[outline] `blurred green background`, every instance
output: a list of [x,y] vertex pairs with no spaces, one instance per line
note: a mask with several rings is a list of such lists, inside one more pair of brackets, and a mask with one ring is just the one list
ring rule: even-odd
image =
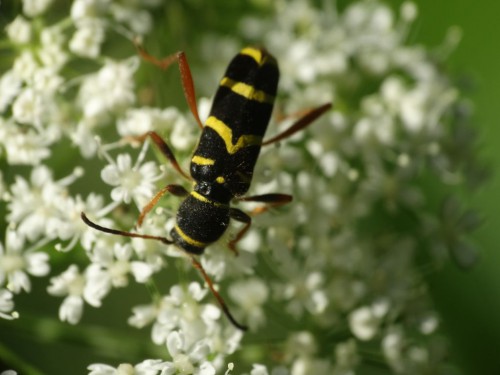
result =
[[[500,253],[497,249],[497,241],[500,237],[500,231],[497,227],[497,222],[500,218],[500,200],[496,197],[500,189],[500,182],[498,174],[494,173],[489,183],[468,198],[467,205],[477,208],[484,215],[485,223],[476,233],[474,241],[481,250],[480,261],[474,269],[464,272],[451,263],[442,270],[429,276],[430,289],[437,307],[443,317],[442,324],[452,341],[451,360],[461,366],[467,375],[500,375],[500,271]],[[500,24],[498,15],[500,11],[500,1],[440,0],[416,0],[419,10],[419,16],[410,35],[411,41],[433,47],[441,44],[449,27],[457,24],[463,31],[463,38],[457,49],[450,57],[447,68],[461,85],[467,89],[465,95],[471,98],[475,108],[474,118],[479,134],[479,149],[484,161],[489,163],[493,172],[500,167],[500,129],[497,124],[500,113],[500,104],[495,103],[500,99]],[[40,349],[49,337],[29,337],[30,332],[21,330],[16,332],[21,340],[11,348],[16,352],[22,348],[27,351],[40,350],[39,354],[53,359],[62,348],[57,347]],[[220,30],[234,27],[229,12],[237,12],[240,4],[220,1],[215,3],[223,5],[224,10],[219,13],[215,10],[205,15]],[[171,46],[173,51],[188,40],[188,36],[180,34],[178,30],[187,30],[191,35],[202,32],[194,28],[197,23],[186,16],[181,21],[171,19],[166,21],[185,22],[170,38],[179,44]],[[85,350],[74,345],[71,369],[83,369],[88,362]],[[69,328],[62,339],[66,342],[64,350],[68,351],[68,346],[81,332]],[[130,311],[121,311],[111,315],[115,321],[125,321]],[[19,308],[31,303],[25,295],[15,300]],[[118,291],[109,298],[115,301],[130,297]],[[202,4],[202,1],[171,1],[171,8],[183,3]],[[91,321],[99,311],[87,308],[85,314]],[[105,337],[105,333],[86,328],[88,335]],[[54,314],[54,308],[44,307],[40,314]],[[0,321],[0,338],[6,334],[5,325]],[[351,1],[337,0],[339,7],[344,8]],[[398,8],[403,0],[390,0],[391,4]],[[136,333],[147,341],[148,331]],[[113,356],[127,358],[128,352],[118,353]],[[113,347],[113,342],[104,342],[101,347]],[[29,316],[23,316],[30,327]],[[61,364],[54,363],[55,368],[61,369]],[[32,339],[31,345],[27,345],[26,339]],[[3,0],[1,6],[10,2]],[[41,285],[37,291],[43,293]]]
[[454,360],[463,366],[467,374],[495,375],[500,373],[500,254],[498,250],[500,209],[500,181],[497,171],[500,166],[500,129],[499,125],[500,107],[499,101],[500,95],[500,23],[497,18],[500,11],[500,2],[484,0],[475,1],[461,0],[417,0],[420,12],[414,32],[415,39],[429,46],[435,46],[442,40],[449,26],[458,25],[463,31],[463,38],[460,44],[449,60],[449,68],[456,78],[470,84],[466,96],[472,99],[474,106],[474,118],[479,134],[479,149],[483,159],[491,166],[492,176],[488,184],[474,193],[467,203],[484,214],[485,224],[477,231],[474,239],[481,251],[479,263],[470,271],[461,271],[452,264],[430,278],[431,291],[438,309],[442,313],[444,327],[452,339]]

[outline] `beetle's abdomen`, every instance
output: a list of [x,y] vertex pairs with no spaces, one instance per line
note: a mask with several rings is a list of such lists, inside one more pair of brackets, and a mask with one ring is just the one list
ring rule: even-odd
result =
[[188,252],[196,254],[201,254],[206,246],[216,241],[220,238],[227,228],[229,223],[229,205],[213,201],[197,192],[193,191],[181,204],[178,210],[176,218],[176,224],[171,233],[172,238],[176,244]]

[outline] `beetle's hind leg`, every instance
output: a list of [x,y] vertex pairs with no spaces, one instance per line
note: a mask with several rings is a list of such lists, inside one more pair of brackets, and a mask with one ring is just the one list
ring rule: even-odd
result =
[[243,223],[244,225],[232,240],[228,244],[229,249],[236,255],[238,255],[238,251],[236,247],[237,244],[243,237],[250,228],[252,221],[251,217],[265,212],[271,208],[280,206],[288,203],[292,201],[292,197],[291,195],[276,193],[269,193],[271,194],[266,194],[236,198],[236,200],[250,202],[260,202],[265,204],[254,209],[248,214],[239,209],[235,208],[230,208],[230,217],[235,220]]
[[263,146],[275,143],[289,137],[310,125],[312,123],[319,117],[326,112],[332,107],[332,103],[325,103],[325,104],[307,111],[286,130],[267,140],[262,143],[262,147]]

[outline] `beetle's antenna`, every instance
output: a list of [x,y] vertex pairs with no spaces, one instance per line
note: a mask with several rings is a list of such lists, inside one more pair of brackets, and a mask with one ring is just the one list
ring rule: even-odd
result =
[[[212,293],[216,299],[224,313],[234,326],[241,330],[246,331],[248,327],[237,322],[231,313],[224,300],[215,288],[212,281],[199,261],[191,254],[185,251],[184,252],[189,256],[194,267],[200,272]],[[91,221],[84,212],[81,212],[81,218],[87,225],[102,232],[114,235],[118,235],[127,237],[140,238],[160,241],[165,244],[173,244],[174,242],[165,237],[142,234],[118,230],[101,226]]]
[[113,229],[101,226],[93,222],[89,219],[84,212],[81,212],[81,217],[84,222],[89,226],[97,230],[110,234],[128,237],[148,239],[156,240],[161,242],[165,244],[173,244],[173,241],[165,237],[149,235],[130,232]]

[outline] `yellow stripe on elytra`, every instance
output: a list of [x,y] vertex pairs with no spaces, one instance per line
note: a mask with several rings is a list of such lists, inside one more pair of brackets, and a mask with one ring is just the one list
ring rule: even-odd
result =
[[203,157],[198,155],[194,155],[192,158],[191,162],[192,162],[199,165],[213,165],[215,164],[215,160],[213,159]]
[[232,129],[223,122],[211,115],[205,122],[205,126],[212,128],[222,138],[225,143],[228,154],[233,154],[243,148],[250,146],[254,146],[261,145],[262,141],[262,137],[254,135],[241,135],[235,144],[232,143]]
[[275,97],[261,90],[257,90],[252,86],[242,82],[235,81],[225,76],[221,81],[219,85],[230,88],[233,92],[246,98],[247,99],[270,104],[274,104]]
[[181,230],[177,224],[174,227],[176,231],[183,240],[190,245],[200,248],[204,248],[209,245],[208,244],[200,241],[195,240],[186,234]]
[[240,54],[246,55],[251,57],[261,66],[269,62],[270,63],[276,64],[276,60],[273,57],[259,49],[251,47],[246,47],[240,51]]

